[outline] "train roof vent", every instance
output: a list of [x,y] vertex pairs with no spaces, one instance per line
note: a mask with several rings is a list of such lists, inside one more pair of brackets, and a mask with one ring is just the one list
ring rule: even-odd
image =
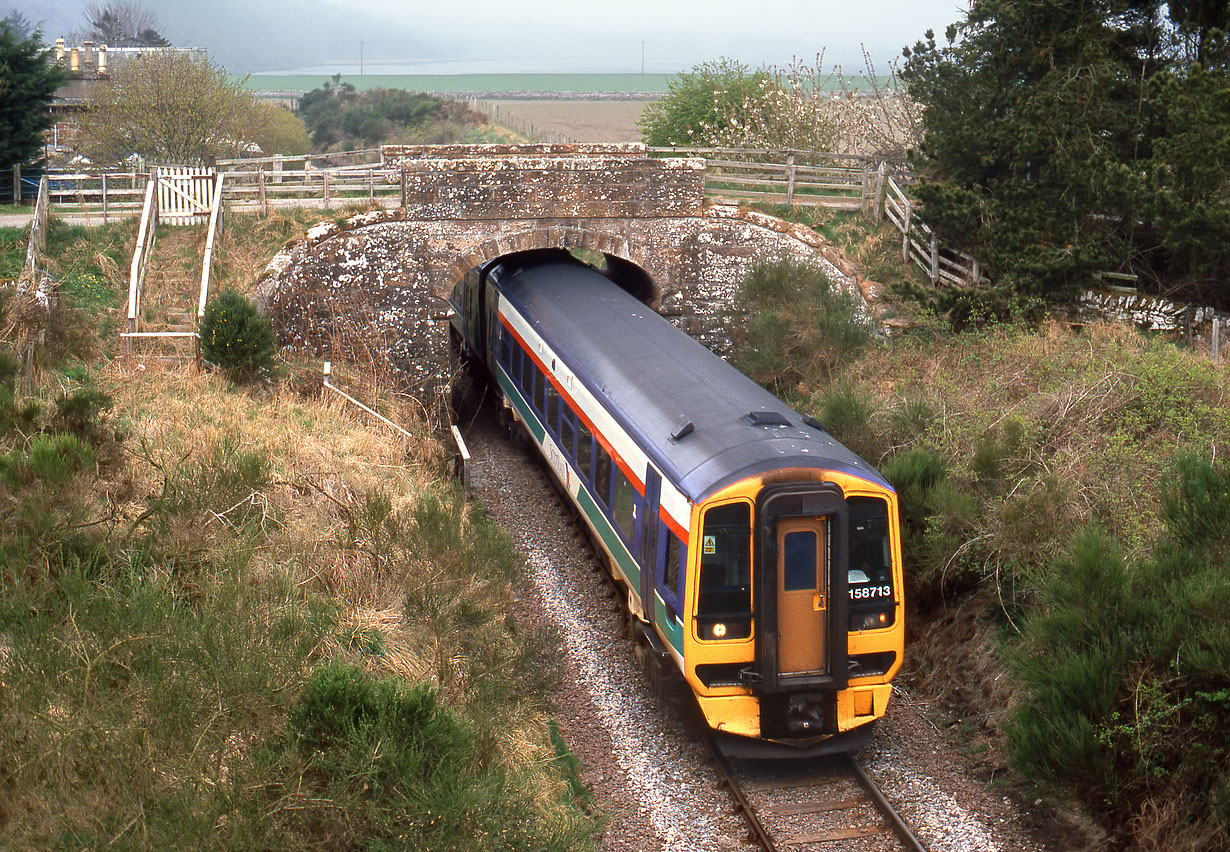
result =
[[766,426],[784,427],[791,425],[785,416],[778,412],[768,411],[755,411],[749,413],[742,419],[751,426]]
[[676,421],[672,428],[671,435],[672,442],[677,442],[693,432],[695,428],[694,423],[685,416],[680,416]]
[[828,432],[824,424],[809,415],[804,415],[801,419],[803,424],[821,432]]

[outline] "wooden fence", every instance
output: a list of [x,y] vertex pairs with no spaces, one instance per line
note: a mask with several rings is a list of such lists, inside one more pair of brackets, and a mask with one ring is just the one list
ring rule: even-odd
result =
[[870,158],[824,152],[723,148],[680,148],[650,147],[649,152],[656,156],[682,156],[702,159],[705,163],[705,194],[722,202],[759,201],[764,203],[822,207],[843,210],[866,209],[874,197],[879,164]]
[[958,284],[975,283],[981,280],[984,273],[978,261],[971,256],[940,245],[932,229],[914,215],[912,203],[892,177],[885,177],[882,212],[902,235],[902,259],[904,263],[914,262],[927,274],[933,284]]
[[145,172],[79,171],[70,173],[52,173],[48,174],[49,190],[49,203],[55,208],[58,215],[75,214],[100,215],[105,223],[111,217],[127,218],[141,213],[150,175]]

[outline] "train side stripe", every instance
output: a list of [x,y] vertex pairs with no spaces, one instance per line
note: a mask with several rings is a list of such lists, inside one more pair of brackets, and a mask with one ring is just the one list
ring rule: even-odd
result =
[[[645,491],[643,478],[615,447],[587,413],[579,398],[564,388],[524,335],[517,329],[503,310],[506,306],[513,309],[501,298],[499,318],[502,325],[516,341],[523,352],[528,355],[543,374],[603,447],[643,499]],[[676,518],[666,505],[666,501],[660,499],[660,514],[672,531],[686,543],[689,534],[685,523]],[[681,498],[674,486],[670,485],[671,490]],[[664,478],[664,485],[670,481]],[[509,377],[514,385],[517,383]]]

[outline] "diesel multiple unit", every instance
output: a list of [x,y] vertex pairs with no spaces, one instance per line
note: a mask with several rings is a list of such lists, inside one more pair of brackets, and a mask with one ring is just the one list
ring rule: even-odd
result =
[[884,714],[902,657],[904,635],[900,543],[895,492],[877,472],[808,417],[800,415],[591,267],[561,252],[535,252],[503,258],[472,273],[456,287],[452,296],[454,338],[489,374],[514,418],[524,426],[604,554],[634,619],[652,645],[675,662],[728,753],[764,753],[770,745],[806,755],[857,748],[870,733],[870,723]]

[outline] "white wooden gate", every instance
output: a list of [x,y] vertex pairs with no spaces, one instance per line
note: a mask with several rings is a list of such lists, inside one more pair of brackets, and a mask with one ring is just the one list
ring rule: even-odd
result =
[[211,210],[215,179],[215,170],[207,167],[172,166],[157,168],[158,190],[158,217],[160,222],[172,225],[185,225],[207,221]]

